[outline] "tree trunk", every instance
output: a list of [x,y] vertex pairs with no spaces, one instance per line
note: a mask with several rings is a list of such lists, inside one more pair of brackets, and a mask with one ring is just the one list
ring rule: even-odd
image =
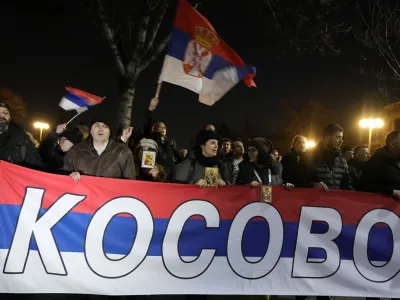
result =
[[118,117],[118,127],[124,129],[130,126],[131,126],[132,110],[133,101],[135,92],[135,87],[136,83],[137,82],[134,81],[123,84],[120,89],[121,93],[121,94],[119,106]]

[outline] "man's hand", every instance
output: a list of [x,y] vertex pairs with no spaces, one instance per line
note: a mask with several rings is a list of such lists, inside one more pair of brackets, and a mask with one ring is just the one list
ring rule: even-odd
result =
[[127,128],[123,130],[121,137],[121,140],[126,143],[129,139],[131,136],[133,132],[133,127],[127,127]]
[[56,127],[56,131],[58,134],[62,134],[65,130],[66,132],[66,129],[67,125],[65,124],[61,124]]
[[400,190],[395,190],[393,191],[393,195],[395,199],[396,200],[400,200]]
[[285,183],[287,184],[284,184],[285,189],[288,190],[292,190],[296,187],[294,185],[290,183]]
[[226,185],[226,184],[222,179],[218,179],[216,182],[216,187],[219,188],[217,187],[222,187]]
[[156,179],[157,178],[159,174],[159,170],[157,166],[153,166],[155,167],[153,168],[149,171],[149,174],[154,178],[152,179]]
[[80,179],[80,173],[78,172],[74,172],[69,175],[72,179],[73,179],[75,183],[78,183]]
[[318,189],[322,189],[326,192],[330,191],[329,190],[328,186],[323,182],[318,182],[320,183],[314,183],[313,187]]
[[152,99],[151,99],[148,109],[148,110],[153,111],[157,108],[159,101],[159,99],[158,98],[154,98]]
[[201,187],[206,187],[207,185],[207,181],[205,179],[201,179],[195,184]]
[[253,187],[258,187],[262,185],[261,183],[257,181],[254,181],[250,183],[250,186]]

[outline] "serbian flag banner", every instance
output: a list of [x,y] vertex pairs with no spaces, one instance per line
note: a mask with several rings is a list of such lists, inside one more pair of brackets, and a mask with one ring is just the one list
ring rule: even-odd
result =
[[398,298],[400,294],[400,205],[389,196],[349,191],[323,191],[316,189],[297,189],[289,192],[282,187],[272,187],[272,203],[260,202],[260,189],[246,186],[226,186],[218,189],[210,187],[201,188],[195,185],[158,183],[84,176],[76,183],[68,176],[48,174],[0,161],[0,293],[52,293],[116,295],[202,295],[297,295]]
[[68,94],[61,99],[59,106],[68,111],[71,110],[75,110],[79,114],[83,113],[84,111],[88,110],[88,107],[96,105],[101,103],[104,99],[104,98],[97,96],[75,88],[69,87],[65,87],[68,93]]
[[204,16],[203,16],[185,0],[180,0],[175,20],[171,38],[160,77],[160,81],[164,81],[184,87],[199,94],[199,101],[207,105],[212,105],[222,97],[242,79],[248,87],[256,87],[253,78],[256,72],[255,67],[246,65],[243,61],[218,35],[213,27]]

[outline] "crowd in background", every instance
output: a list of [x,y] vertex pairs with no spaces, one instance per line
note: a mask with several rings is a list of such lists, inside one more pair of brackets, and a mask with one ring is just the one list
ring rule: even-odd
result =
[[[352,190],[382,193],[400,198],[400,136],[399,131],[390,132],[386,138],[386,145],[376,150],[371,158],[368,146],[342,147],[344,130],[339,124],[331,124],[326,127],[318,145],[311,150],[307,149],[307,139],[300,135],[294,136],[290,152],[281,157],[271,141],[264,137],[255,137],[248,141],[232,140],[219,136],[212,124],[206,125],[196,136],[196,144],[190,149],[179,149],[177,144],[167,133],[167,125],[161,121],[155,121],[154,112],[158,104],[158,99],[151,99],[146,115],[146,121],[142,128],[134,131],[131,126],[113,134],[110,125],[101,119],[95,120],[89,125],[81,124],[69,129],[64,123],[54,128],[40,144],[35,144],[31,136],[14,121],[12,108],[6,99],[0,99],[0,159],[27,167],[47,172],[68,175],[78,183],[81,175],[170,183],[193,184],[203,187],[209,186],[206,176],[206,168],[217,170],[214,186],[219,187],[227,185],[248,185],[255,187],[262,185],[283,186],[289,190],[295,188],[317,188],[326,191],[333,190]],[[150,169],[142,166],[143,151],[151,151],[155,153],[155,163]]]

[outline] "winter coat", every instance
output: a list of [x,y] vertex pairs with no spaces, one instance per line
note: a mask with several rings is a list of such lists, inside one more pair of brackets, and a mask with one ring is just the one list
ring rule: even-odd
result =
[[15,124],[11,123],[10,122],[8,130],[0,134],[0,160],[3,160],[12,163],[35,169],[41,170],[43,167],[43,162],[36,148],[29,138],[24,129]]
[[328,151],[324,150],[321,143],[310,156],[308,156],[307,168],[308,170],[309,176],[308,176],[310,184],[321,182],[323,182],[327,185],[329,189],[352,190],[352,184],[347,163],[339,151]]
[[135,179],[135,168],[133,155],[130,149],[124,145],[110,140],[106,148],[100,156],[95,149],[92,141],[86,141],[75,145],[66,153],[64,160],[64,170],[72,172],[79,172],[85,175],[89,175],[99,177],[116,178],[131,179]]
[[282,177],[282,165],[279,161],[275,160],[271,160],[268,166],[263,168],[259,168],[254,164],[249,162],[247,158],[239,164],[239,171],[237,179],[235,185],[245,185],[249,184],[254,181],[260,182],[255,173],[256,172],[264,185],[268,185],[269,181],[268,174],[268,169],[272,170],[271,171],[271,186],[279,186],[283,184]]
[[282,177],[284,183],[290,183],[297,187],[304,187],[302,188],[310,187],[307,176],[308,176],[306,163],[305,160],[305,153],[301,155],[297,153],[293,148],[290,152],[283,156],[281,163],[283,168]]
[[43,160],[49,172],[55,173],[64,166],[64,159],[65,153],[58,147],[57,142],[60,136],[55,130],[52,130],[40,145],[38,149],[39,153]]
[[[182,162],[176,166],[176,170],[173,182],[178,183],[182,183],[193,184],[197,183],[201,179],[205,179],[205,166],[203,165],[196,159],[193,151],[189,151],[186,159]],[[211,167],[218,168],[218,178],[223,180],[227,185],[231,185],[230,176],[228,170],[225,164],[222,160],[219,160],[217,164]]]
[[159,134],[152,132],[152,128],[155,123],[153,119],[153,112],[148,110],[147,113],[147,123],[145,126],[144,135],[146,138],[150,138],[157,142],[158,147],[157,154],[156,162],[163,167],[167,174],[169,181],[173,176],[175,168],[175,164],[181,162],[185,159],[182,154],[178,148],[176,143],[174,140],[167,137],[163,140]]
[[222,154],[222,160],[226,166],[229,174],[229,182],[233,183],[233,176],[234,168],[233,164],[234,158],[233,153],[229,152],[231,153],[226,154]]
[[400,190],[400,159],[394,157],[385,146],[376,150],[374,154],[366,164],[361,176],[361,186],[364,191],[380,193],[392,195],[394,190]]
[[355,190],[360,191],[362,190],[361,181],[361,176],[366,164],[366,162],[355,158],[353,158],[348,161],[349,172],[352,182],[352,184]]

